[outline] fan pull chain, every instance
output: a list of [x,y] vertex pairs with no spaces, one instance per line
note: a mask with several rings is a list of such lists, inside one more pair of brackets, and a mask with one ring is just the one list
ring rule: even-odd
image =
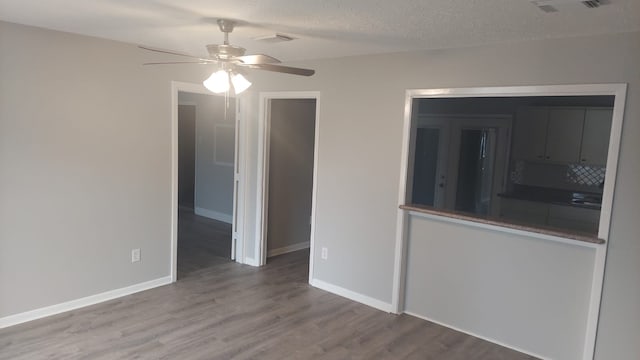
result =
[[224,116],[224,121],[226,122],[228,121],[228,117],[229,99],[229,90],[225,91],[225,99]]

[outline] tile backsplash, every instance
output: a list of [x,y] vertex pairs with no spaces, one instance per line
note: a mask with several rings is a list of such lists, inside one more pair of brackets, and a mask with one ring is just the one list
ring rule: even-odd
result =
[[567,168],[566,177],[567,183],[572,184],[594,187],[599,187],[604,181],[606,168],[603,166],[593,166],[577,164],[569,164]]
[[530,162],[521,160],[517,160],[512,163],[509,179],[512,184],[546,187],[571,190],[597,192],[601,192],[600,184],[604,181],[605,175],[605,166],[599,166],[576,164],[550,164]]

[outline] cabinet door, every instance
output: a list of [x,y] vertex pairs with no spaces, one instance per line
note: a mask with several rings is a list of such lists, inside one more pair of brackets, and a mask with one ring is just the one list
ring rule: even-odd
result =
[[586,164],[601,165],[605,165],[607,160],[610,132],[612,120],[612,109],[587,109],[585,116],[582,144],[580,156],[580,162]]
[[502,218],[511,220],[528,225],[546,225],[548,213],[549,204],[516,199],[500,198],[500,217]]
[[549,109],[549,122],[548,126],[545,159],[550,161],[568,163],[577,163],[579,159],[585,113],[585,109]]
[[513,145],[513,154],[511,158],[525,160],[544,160],[548,119],[548,108],[540,107],[526,107],[518,109],[514,129],[514,133],[512,141]]
[[558,205],[549,205],[548,225],[566,230],[573,230],[594,233],[592,234],[597,234],[599,225],[600,210]]

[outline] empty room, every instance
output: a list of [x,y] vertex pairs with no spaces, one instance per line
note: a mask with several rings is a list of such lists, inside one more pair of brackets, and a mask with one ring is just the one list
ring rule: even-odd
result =
[[636,360],[640,358],[640,161],[640,3],[634,0],[356,1],[168,1],[0,0],[0,359],[479,359]]

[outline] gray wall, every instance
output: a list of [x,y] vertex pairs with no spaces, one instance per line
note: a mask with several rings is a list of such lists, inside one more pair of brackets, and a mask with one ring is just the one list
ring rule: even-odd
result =
[[[196,149],[195,172],[195,213],[231,223],[232,219],[233,205],[233,166],[235,114],[235,99],[229,98],[229,109],[225,109],[225,98],[221,96],[179,92],[179,102],[185,104],[195,104],[196,110]],[[219,156],[221,152],[230,156]],[[219,154],[216,162],[216,150]]]
[[[257,91],[321,90],[319,129],[319,159],[318,164],[314,278],[330,283],[385,302],[391,302],[394,247],[405,89],[427,88],[551,84],[629,83],[613,215],[597,349],[597,359],[633,359],[640,351],[640,307],[640,287],[637,282],[640,271],[640,243],[637,239],[637,215],[640,211],[640,193],[637,189],[640,179],[639,144],[636,140],[640,135],[640,94],[636,88],[640,83],[640,33],[535,41],[510,44],[315,61],[298,64],[316,69],[316,75],[308,79],[261,73],[252,74],[254,112],[249,116],[257,124]],[[490,242],[492,235],[479,231],[474,237],[477,242]],[[319,247],[328,247],[330,256],[326,262],[320,259]],[[453,229],[448,236],[464,238],[467,233]],[[257,131],[252,129],[250,142],[257,142]],[[256,157],[258,147],[254,147],[249,158]],[[253,169],[250,177],[255,183],[256,173]],[[429,236],[443,235],[429,230]],[[431,220],[423,228],[430,229]],[[391,73],[380,69],[395,69]],[[514,241],[527,241],[520,237]]]
[[516,235],[425,218],[418,216],[409,216],[406,308],[407,312],[485,337],[547,359],[580,360],[582,356],[594,265],[595,249]]
[[[10,315],[169,276],[170,254],[171,109],[170,80],[197,82],[206,76],[206,69],[197,67],[142,67],[142,63],[164,58],[143,51],[133,45],[0,22],[0,318]],[[142,261],[131,264],[130,257],[131,248],[140,248]]]
[[316,104],[314,99],[273,99],[271,103],[269,163],[269,178],[267,242],[267,250],[272,251],[309,242],[313,178],[315,115]]

